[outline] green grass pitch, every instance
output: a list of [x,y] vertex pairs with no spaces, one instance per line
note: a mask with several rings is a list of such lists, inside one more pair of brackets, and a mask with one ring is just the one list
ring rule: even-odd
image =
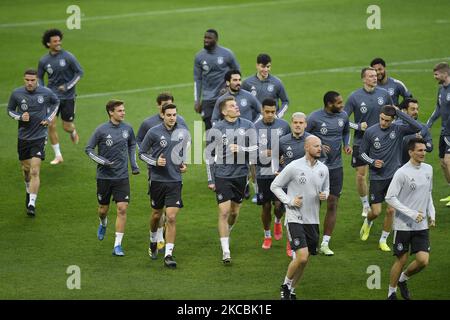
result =
[[[151,261],[147,255],[150,206],[147,194],[147,178],[144,163],[139,160],[141,175],[131,178],[132,196],[124,240],[125,259],[111,256],[114,234],[115,211],[110,211],[106,240],[99,242],[96,237],[98,222],[96,211],[95,164],[84,154],[84,146],[95,127],[108,120],[103,106],[110,97],[124,99],[126,103],[126,120],[136,131],[144,118],[155,112],[155,97],[161,90],[170,90],[174,95],[179,111],[191,126],[199,117],[193,110],[193,61],[195,53],[202,48],[204,31],[210,27],[219,30],[219,44],[234,50],[245,78],[255,73],[255,58],[258,53],[268,52],[273,58],[272,73],[282,78],[291,102],[286,118],[295,111],[310,112],[321,107],[323,94],[329,90],[337,90],[346,99],[351,92],[362,86],[358,71],[377,55],[386,59],[388,74],[403,81],[420,101],[420,120],[426,121],[434,108],[438,86],[432,75],[433,65],[443,60],[449,62],[450,4],[447,0],[418,1],[381,0],[376,3],[381,8],[381,30],[368,30],[366,23],[370,15],[366,10],[373,1],[342,0],[233,1],[107,1],[80,1],[81,30],[66,29],[67,8],[74,1],[4,1],[0,2],[0,66],[0,122],[0,299],[278,299],[280,286],[289,261],[285,253],[285,236],[268,251],[261,250],[263,233],[260,217],[260,208],[248,201],[243,204],[240,217],[231,237],[233,267],[225,268],[221,263],[221,253],[217,230],[217,209],[214,194],[208,190],[205,165],[190,165],[184,177],[183,195],[185,204],[178,217],[175,255],[179,265],[177,270],[164,269],[162,259]],[[24,208],[24,186],[16,151],[17,124],[7,116],[5,107],[12,89],[23,85],[22,72],[29,67],[36,67],[39,58],[47,52],[40,42],[43,31],[52,27],[61,28],[65,35],[62,47],[74,53],[84,68],[85,74],[78,86],[76,125],[81,138],[79,145],[73,145],[59,124],[60,141],[65,162],[55,167],[49,165],[54,152],[47,145],[47,158],[41,168],[41,186],[37,202],[37,218],[27,218]],[[349,157],[345,156],[343,193],[339,204],[337,225],[331,241],[335,257],[313,256],[297,290],[298,299],[385,299],[393,256],[376,249],[383,219],[377,219],[368,242],[360,242],[361,210]],[[440,121],[432,129],[435,151],[426,158],[434,167],[434,198],[437,211],[437,226],[431,233],[430,267],[411,279],[409,286],[415,299],[449,299],[450,259],[448,231],[450,227],[450,211],[439,200],[450,192],[439,165],[437,149]],[[81,272],[81,290],[69,290],[65,284],[69,276],[66,271],[70,265],[79,265]],[[370,275],[366,271],[373,264],[381,269],[381,289],[369,290],[365,284]]]

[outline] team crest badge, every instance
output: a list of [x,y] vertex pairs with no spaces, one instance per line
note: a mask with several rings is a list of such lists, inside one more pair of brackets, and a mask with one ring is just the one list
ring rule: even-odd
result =
[[221,56],[220,55],[217,59],[217,63],[220,65],[224,63],[224,58]]
[[360,112],[364,114],[367,113],[367,107],[366,106],[362,106],[361,108],[360,106]]
[[394,88],[388,88],[388,94],[389,92],[390,96],[393,96],[395,92],[394,93]]
[[378,96],[377,101],[379,105],[383,105],[384,104],[384,100],[383,97],[379,97]]
[[295,238],[294,240],[294,244],[297,248],[300,244],[300,240],[297,238]]
[[343,119],[339,119],[338,121],[338,125],[339,127],[343,127],[344,126],[344,122]]
[[402,243],[398,243],[397,245],[397,249],[398,251],[402,251],[403,249],[403,244]]
[[53,74],[53,70],[50,64],[48,64],[46,68],[46,70],[49,75]]
[[269,84],[267,88],[268,93],[269,92],[273,92],[274,90],[274,85],[273,84]]
[[240,135],[245,135],[245,130],[242,128],[238,129],[239,136]]
[[223,195],[222,194],[218,194],[217,197],[217,198],[219,201],[223,199]]
[[125,140],[126,139],[130,136],[129,135],[128,131],[124,130],[123,132],[122,130],[122,136]]
[[40,95],[37,97],[37,99],[38,103],[42,104],[44,101],[44,97]]
[[66,62],[65,59],[60,59],[59,61],[59,65],[62,67],[66,66]]
[[284,132],[282,128],[278,128],[277,130],[277,134],[278,136],[282,136]]
[[244,107],[248,105],[247,99],[243,99],[241,101],[240,99],[240,104],[243,108]]
[[395,131],[392,131],[389,135],[390,139],[392,139],[392,140],[396,138],[396,136]]
[[450,93],[448,93],[446,97],[446,100],[449,101],[450,101]]

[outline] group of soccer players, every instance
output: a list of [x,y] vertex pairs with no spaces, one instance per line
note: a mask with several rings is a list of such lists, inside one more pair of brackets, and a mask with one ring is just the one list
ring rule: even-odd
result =
[[[425,152],[431,152],[433,147],[431,136],[428,130],[438,117],[442,117],[442,129],[439,144],[439,156],[445,176],[450,185],[450,69],[448,63],[438,63],[434,69],[434,77],[440,84],[436,109],[425,126],[417,121],[419,104],[402,82],[387,76],[385,60],[377,58],[361,71],[363,87],[353,92],[346,101],[336,90],[324,93],[322,108],[308,115],[295,111],[288,122],[282,119],[288,108],[289,100],[281,80],[270,74],[271,57],[264,53],[258,55],[256,61],[257,73],[241,82],[240,66],[231,50],[218,45],[218,32],[211,28],[204,34],[204,48],[196,54],[194,61],[194,110],[200,113],[205,125],[207,145],[205,152],[208,188],[215,192],[218,208],[218,229],[224,265],[231,265],[230,234],[238,218],[241,204],[248,195],[250,182],[254,181],[255,201],[261,208],[261,219],[264,231],[262,249],[269,250],[272,245],[271,220],[274,212],[274,239],[281,240],[283,231],[282,217],[286,212],[287,253],[292,259],[281,287],[281,299],[295,299],[295,288],[302,275],[309,256],[319,253],[334,256],[329,244],[336,224],[338,203],[343,185],[342,150],[352,157],[352,166],[356,171],[356,185],[361,201],[364,220],[360,234],[361,240],[367,240],[374,220],[380,215],[382,203],[386,200],[388,206],[378,247],[384,251],[392,251],[387,242],[391,228],[395,230],[393,250],[396,260],[392,269],[388,298],[395,299],[397,283],[404,299],[410,298],[406,283],[409,277],[427,265],[429,253],[428,227],[435,224],[435,212],[431,195],[432,181],[432,168],[423,163]],[[86,153],[97,165],[97,189],[99,224],[97,235],[99,240],[104,240],[111,195],[118,206],[113,256],[125,256],[122,245],[130,193],[128,166],[130,161],[133,174],[140,174],[136,158],[136,145],[140,159],[148,165],[149,189],[152,210],[150,222],[149,257],[157,259],[159,251],[164,250],[164,265],[175,269],[177,264],[173,256],[176,233],[176,215],[182,207],[182,175],[188,170],[186,165],[191,139],[188,126],[178,112],[172,94],[165,92],[157,96],[158,113],[143,121],[136,136],[132,127],[124,122],[125,102],[111,99],[105,106],[109,121],[96,128],[85,148]],[[41,162],[44,158],[48,127],[55,158],[51,164],[63,162],[55,129],[57,115],[61,114],[64,128],[75,144],[80,141],[73,122],[75,115],[75,86],[83,74],[82,68],[73,55],[61,49],[62,33],[55,28],[44,33],[43,42],[50,52],[41,59],[37,70],[27,70],[24,75],[25,86],[14,90],[8,104],[8,114],[19,123],[18,150],[26,186],[26,206],[28,215],[35,216]],[[327,202],[322,241],[319,245],[319,212],[321,200]],[[404,270],[409,250],[417,259]],[[43,76],[48,73],[48,86],[44,86]],[[353,146],[350,145],[351,128],[354,132]],[[443,199],[450,206],[450,196]],[[367,188],[367,172],[370,182]]]

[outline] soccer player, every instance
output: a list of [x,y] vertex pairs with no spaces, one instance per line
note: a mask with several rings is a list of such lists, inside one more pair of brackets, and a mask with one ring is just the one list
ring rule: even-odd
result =
[[[75,114],[75,99],[76,95],[75,88],[77,84],[83,75],[83,70],[79,63],[73,54],[62,49],[61,45],[62,43],[63,35],[61,31],[57,29],[50,29],[45,32],[42,38],[42,44],[49,49],[49,53],[44,56],[39,60],[38,69],[38,75],[39,85],[44,86],[44,76],[46,72],[48,76],[48,87],[57,95],[60,101],[57,117],[60,113],[63,124],[63,129],[69,134],[73,143],[78,144],[79,137],[74,124]],[[55,154],[55,158],[49,163],[53,165],[60,164],[63,160],[60,148],[56,125],[57,121],[56,116],[49,125],[49,135],[51,144]]]
[[388,92],[391,97],[393,104],[397,106],[399,105],[399,96],[403,96],[403,99],[410,98],[413,96],[408,90],[404,83],[399,80],[387,76],[386,71],[386,65],[385,61],[381,58],[376,58],[371,61],[370,66],[376,70],[377,74],[377,86],[384,89],[388,91]]
[[217,31],[213,29],[209,29],[205,32],[204,39],[204,48],[195,55],[194,64],[194,87],[195,111],[201,114],[206,130],[212,128],[211,117],[216,101],[225,85],[224,76],[227,71],[233,69],[239,70],[240,66],[235,57],[233,52],[229,49],[218,45],[217,42],[219,37]]
[[257,72],[255,75],[244,80],[242,84],[242,89],[251,92],[261,103],[267,98],[271,98],[275,100],[277,104],[277,117],[282,118],[288,109],[289,100],[285,89],[280,79],[270,74],[272,64],[271,62],[271,58],[268,54],[262,53],[257,56],[256,65]]
[[[162,112],[162,106],[166,104],[173,104],[174,98],[172,94],[168,92],[162,92],[156,98],[158,113],[145,119],[140,126],[136,138],[136,142],[139,149],[148,130],[164,122],[164,118]],[[164,234],[165,218],[165,212],[162,212],[157,233],[158,243],[158,250],[162,250],[165,246]],[[177,124],[180,126],[188,127],[184,119],[181,115],[177,115]],[[150,166],[148,166],[148,172],[150,175]]]
[[[421,122],[422,126],[422,130],[417,134],[406,135],[403,140],[402,147],[402,153],[401,164],[403,165],[407,163],[410,159],[408,147],[408,144],[411,139],[418,137],[420,137],[424,139],[426,143],[426,152],[432,152],[433,148],[432,138],[427,126]],[[400,103],[399,107],[400,109],[414,119],[418,120],[419,109],[419,105],[417,100],[413,98],[406,98]],[[401,123],[403,121],[397,120]]]
[[220,121],[211,129],[207,133],[207,143],[209,142],[206,152],[206,160],[208,183],[208,188],[216,193],[216,199],[219,207],[218,220],[218,228],[222,252],[222,260],[225,265],[231,264],[231,257],[229,243],[230,233],[237,220],[244,194],[248,172],[248,167],[249,163],[256,163],[256,157],[257,145],[255,127],[253,123],[245,119],[240,118],[240,113],[234,97],[227,97],[220,103],[220,109],[224,119]]
[[294,112],[291,117],[291,124],[290,122],[291,133],[284,136],[280,138],[279,146],[280,150],[280,163],[278,171],[279,172],[292,161],[301,158],[305,155],[304,146],[305,139],[311,134],[305,131],[307,124],[307,117],[304,113],[300,112]]
[[[97,234],[98,240],[103,240],[105,236],[107,225],[107,218],[111,196],[116,203],[117,209],[116,227],[114,248],[112,254],[115,256],[125,256],[124,252],[122,248],[122,241],[124,234],[127,216],[127,210],[130,199],[130,189],[128,167],[128,161],[130,161],[133,175],[139,174],[139,168],[136,162],[135,145],[135,135],[132,127],[128,124],[124,122],[125,112],[124,102],[119,100],[109,100],[106,105],[106,111],[109,117],[109,121],[97,127],[87,143],[85,150],[86,154],[97,164],[97,184],[98,212],[100,223]],[[96,147],[98,152],[94,152]]]
[[[370,182],[370,199],[371,209],[365,219],[360,231],[361,240],[366,241],[369,235],[373,222],[380,214],[387,190],[395,172],[401,165],[401,146],[405,135],[419,132],[423,128],[418,122],[394,106],[388,105],[382,107],[379,116],[379,123],[367,129],[362,140],[360,150],[360,158],[366,163],[370,165],[370,170],[369,174]],[[379,248],[383,251],[391,251],[386,242],[390,232],[392,225],[394,210],[389,204],[387,207],[382,234],[379,240]],[[393,123],[395,115],[407,124]]]
[[241,115],[240,117],[248,120],[254,122],[261,117],[261,104],[252,94],[245,90],[241,89],[241,74],[239,70],[231,70],[226,73],[224,77],[227,87],[227,91],[221,96],[217,99],[212,115],[211,120],[213,125],[220,120],[221,120],[221,116],[219,108],[220,102],[225,98],[230,96],[234,96],[237,104],[239,108]]
[[40,171],[41,163],[45,158],[45,146],[47,139],[48,130],[47,128],[49,124],[56,115],[59,103],[59,99],[52,91],[45,87],[38,86],[37,70],[29,69],[24,72],[24,81],[25,85],[14,90],[10,97],[7,109],[9,116],[18,122],[18,139],[17,148],[19,159],[21,163],[26,189],[26,209],[29,216],[34,217],[36,213],[36,201],[40,185]]
[[[286,166],[291,162],[297,159],[302,158],[305,154],[304,146],[305,140],[310,134],[307,132],[305,130],[307,126],[306,115],[301,112],[294,112],[291,117],[291,124],[290,122],[291,133],[284,136],[280,138],[279,145],[280,152],[279,153],[280,158],[277,172],[274,174],[278,174]],[[292,251],[288,240],[286,243],[286,254],[290,257],[292,257]]]
[[263,100],[262,109],[262,118],[255,123],[258,141],[258,161],[256,167],[256,178],[258,186],[257,204],[262,206],[261,217],[264,230],[264,240],[262,246],[263,249],[270,249],[272,244],[271,225],[272,215],[271,217],[272,203],[274,204],[274,213],[275,217],[274,230],[274,236],[276,241],[282,239],[282,230],[281,219],[284,212],[284,208],[282,204],[275,196],[270,189],[270,185],[274,179],[278,161],[279,149],[279,138],[291,132],[289,125],[285,120],[276,118],[276,101],[270,98]]
[[354,113],[354,122],[350,122],[350,127],[355,130],[354,136],[352,161],[351,165],[356,169],[356,182],[357,188],[363,208],[361,216],[366,217],[370,209],[370,206],[367,195],[367,176],[368,166],[358,156],[360,153],[359,149],[364,132],[367,128],[379,122],[379,112],[382,106],[392,103],[389,93],[385,90],[377,87],[377,73],[375,69],[371,67],[364,67],[361,72],[361,78],[363,83],[363,87],[353,92],[349,97],[345,105],[344,109],[349,117]]
[[[281,300],[296,300],[295,289],[304,271],[308,261],[309,255],[316,255],[319,238],[319,220],[320,202],[326,200],[329,194],[329,174],[327,166],[322,163],[318,160],[321,154],[321,142],[318,137],[311,135],[305,139],[305,156],[292,162],[276,177],[271,185],[271,190],[286,207],[286,222],[288,233],[288,237],[291,243],[291,247],[295,252],[295,257],[290,263],[288,267],[284,282],[281,286]],[[287,193],[282,189],[287,187]]]
[[320,248],[320,253],[330,257],[335,254],[329,247],[329,242],[336,223],[338,201],[342,190],[343,182],[343,168],[341,154],[342,145],[347,155],[351,154],[349,124],[348,115],[343,111],[344,103],[342,96],[338,92],[332,91],[327,91],[323,98],[324,108],[311,113],[308,118],[306,131],[320,138],[322,143],[323,156],[320,160],[329,168],[330,186],[330,193],[327,200],[327,209],[324,224],[324,233],[322,242]]
[[[402,298],[410,301],[410,293],[407,286],[407,282],[411,276],[421,271],[428,265],[430,248],[429,231],[430,226],[435,227],[435,210],[432,195],[433,168],[424,162],[426,150],[426,141],[420,138],[412,138],[408,144],[408,152],[410,156],[410,161],[397,170],[388,189],[386,196],[386,202],[396,209],[393,228],[395,232],[394,241],[394,249],[395,261],[391,269],[388,296],[388,300],[397,300],[396,291],[398,285]],[[408,252],[415,255],[415,260],[411,262],[404,271],[404,267],[408,260]]]
[[187,168],[186,163],[187,149],[190,139],[189,132],[186,127],[178,125],[177,120],[177,107],[173,104],[167,104],[162,106],[162,113],[164,118],[164,122],[150,129],[145,136],[140,147],[139,154],[140,159],[147,163],[150,167],[149,176],[149,193],[151,201],[152,211],[150,227],[150,235],[149,254],[152,259],[157,259],[158,250],[157,245],[157,231],[159,223],[164,207],[167,221],[164,265],[169,268],[176,268],[177,264],[173,256],[176,234],[176,217],[179,211],[183,206],[181,194],[182,186],[182,179],[181,174],[186,172]]
[[[450,68],[449,64],[445,62],[436,64],[433,70],[435,80],[437,80],[439,85],[435,110],[427,121],[428,128],[431,128],[434,122],[441,116],[441,129],[439,143],[439,156],[441,167],[444,173],[447,182],[450,186],[450,140],[445,136],[450,136]],[[439,200],[448,203],[445,205],[450,206],[450,196]]]

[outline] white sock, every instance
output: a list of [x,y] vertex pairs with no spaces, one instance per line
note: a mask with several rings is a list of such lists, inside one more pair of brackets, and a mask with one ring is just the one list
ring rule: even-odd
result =
[[150,231],[150,240],[152,243],[156,243],[158,240],[157,232],[154,232]]
[[164,237],[163,232],[164,228],[163,227],[159,227],[157,230],[157,240],[158,242],[162,242],[164,241]]
[[165,257],[166,257],[170,255],[172,255],[174,247],[174,244],[172,243],[166,243],[165,248]]
[[380,238],[379,242],[385,242],[385,244],[390,233],[388,232],[382,231],[382,234]]
[[120,246],[124,235],[124,233],[121,233],[117,232],[116,231],[115,236],[116,234],[114,247],[118,246],[119,244]]
[[264,230],[264,234],[265,238],[271,238],[271,230]]
[[286,276],[283,284],[287,285],[290,290],[292,285],[293,279],[290,279],[288,278]]
[[324,234],[323,239],[321,245],[328,245],[329,242],[331,238],[331,236],[325,235]]
[[296,258],[296,252],[292,250],[291,249],[292,255],[292,260],[295,260]]
[[224,238],[220,238],[221,245],[223,253],[228,252],[230,252],[229,245],[229,237],[222,237]]
[[30,185],[30,182],[26,182],[25,180],[26,192],[29,193],[30,193],[29,189]]
[[409,277],[407,276],[406,275],[404,272],[402,272],[400,278],[399,277],[399,282],[403,282],[409,280]]
[[368,196],[366,195],[367,196],[360,197],[361,202],[364,208],[365,207],[370,207],[370,205],[368,201]]
[[56,157],[61,156],[62,156],[60,149],[60,147],[59,143],[57,144],[52,145],[52,147],[54,151]]
[[389,286],[388,297],[393,293],[396,293],[397,287],[393,287]]
[[295,289],[296,288],[292,287],[290,289],[291,294],[295,294]]
[[31,205],[35,207],[35,203],[37,198],[37,194],[31,193],[30,192],[29,201],[28,205]]
[[100,224],[104,227],[108,226],[107,225],[107,217],[102,218],[100,217],[99,216]]

